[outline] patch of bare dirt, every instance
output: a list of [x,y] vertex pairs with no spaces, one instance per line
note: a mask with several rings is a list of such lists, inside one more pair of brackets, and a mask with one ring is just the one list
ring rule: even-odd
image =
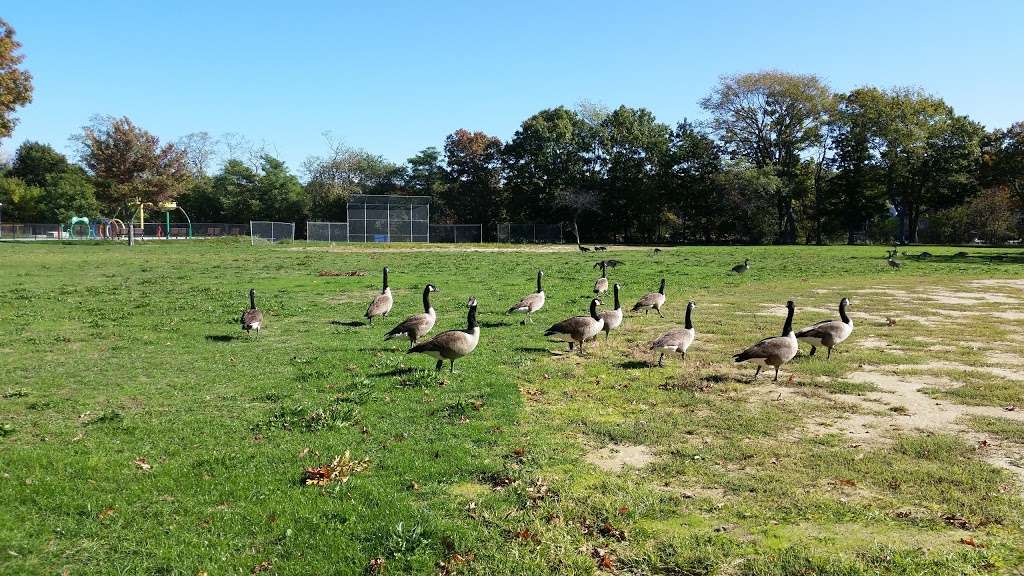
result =
[[996,407],[960,405],[930,397],[920,390],[927,387],[956,387],[956,382],[945,378],[884,372],[879,367],[867,367],[844,377],[851,381],[874,384],[880,391],[867,393],[861,396],[835,395],[863,406],[867,413],[852,414],[835,422],[817,421],[808,427],[813,433],[834,432],[844,433],[854,441],[866,443],[884,441],[884,432],[920,431],[956,434],[979,445],[979,455],[988,462],[1011,471],[1024,481],[1024,469],[1014,455],[1013,445],[1004,445],[996,439],[975,431],[964,424],[967,416],[1001,417],[1024,422],[1024,411],[1010,411]]
[[1014,353],[998,351],[991,351],[986,354],[986,361],[990,363],[1005,366],[1007,365],[1018,366],[1024,365],[1024,358]]
[[607,472],[619,472],[627,467],[642,468],[655,460],[653,448],[642,445],[634,445],[613,443],[605,447],[594,450],[586,454],[585,459],[592,464]]
[[985,372],[1010,380],[1024,381],[1024,371],[1020,370],[1014,370],[1001,367],[969,365],[947,361],[933,361],[918,365],[913,365],[913,368],[918,368],[927,370],[934,369],[944,369],[970,371],[978,371]]

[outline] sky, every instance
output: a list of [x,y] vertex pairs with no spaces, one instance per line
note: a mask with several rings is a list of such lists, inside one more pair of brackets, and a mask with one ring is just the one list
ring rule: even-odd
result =
[[662,123],[705,119],[698,103],[722,75],[771,69],[820,75],[838,92],[865,85],[918,87],[943,98],[958,111],[994,129],[1024,119],[1024,1],[798,1],[772,0],[629,2],[614,1],[416,2],[273,2],[258,0],[97,1],[3,0],[0,15],[15,29],[35,84],[34,101],[16,113],[21,120],[11,139],[0,141],[0,152],[9,155],[25,139],[45,142],[68,154],[73,151],[68,139],[96,114],[123,115],[167,141],[195,132],[240,134],[298,169],[305,158],[327,152],[325,135],[400,163],[427,146],[441,146],[446,135],[460,128],[483,131],[507,141],[526,117],[545,108],[588,101],[616,108],[619,104],[650,109]]

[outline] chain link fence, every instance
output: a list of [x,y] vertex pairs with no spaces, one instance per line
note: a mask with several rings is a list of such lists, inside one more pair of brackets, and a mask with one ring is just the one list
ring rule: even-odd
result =
[[435,224],[429,225],[429,238],[430,242],[439,243],[483,243],[483,226],[478,224],[453,225]]
[[354,195],[349,200],[347,206],[348,240],[352,242],[430,242],[430,198],[418,196],[378,195]]
[[263,221],[250,221],[250,230],[251,244],[255,245],[259,241],[264,241],[274,243],[294,240],[294,231],[295,227],[294,223]]
[[306,223],[306,238],[307,242],[349,242],[349,225],[345,222],[314,222],[310,221]]
[[30,223],[23,224],[19,223],[0,224],[0,240],[31,240],[54,239],[63,239],[65,235],[60,225],[56,224]]
[[495,241],[501,243],[563,243],[562,224],[512,223],[497,223]]

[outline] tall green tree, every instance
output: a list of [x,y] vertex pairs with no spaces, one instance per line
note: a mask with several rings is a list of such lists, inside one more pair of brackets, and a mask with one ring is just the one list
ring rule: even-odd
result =
[[489,224],[505,220],[505,199],[501,179],[501,158],[502,144],[501,140],[483,133],[460,129],[446,137],[444,147],[447,181],[442,198],[445,220],[455,223],[483,224],[489,230]]
[[795,205],[799,187],[801,156],[822,144],[822,127],[833,104],[831,91],[823,80],[813,75],[792,74],[774,70],[722,77],[718,85],[699,104],[712,115],[710,126],[732,158],[742,158],[757,168],[774,170],[783,185],[778,189],[775,204],[779,234],[777,242],[794,243],[798,235]]
[[33,90],[32,75],[26,70],[20,67],[24,60],[24,55],[19,53],[21,46],[20,42],[15,38],[15,30],[4,20],[0,17],[0,139],[9,137],[18,123],[14,113],[18,108],[26,105],[31,102]]
[[18,178],[32,186],[44,186],[48,177],[52,174],[65,173],[75,169],[82,171],[79,167],[71,165],[63,154],[59,153],[51,145],[30,141],[26,141],[19,146],[7,175]]
[[653,113],[645,109],[620,106],[605,117],[601,124],[599,143],[603,183],[601,187],[601,208],[612,229],[620,231],[624,240],[631,241],[635,239],[652,240],[664,215],[664,196],[661,184],[661,173],[669,149],[670,131],[668,126],[657,121]]
[[404,187],[407,192],[413,195],[436,197],[442,194],[442,190],[445,184],[445,169],[443,165],[441,151],[436,147],[431,146],[422,150],[407,160],[407,166]]
[[880,156],[885,175],[885,184],[888,196],[898,211],[901,225],[900,240],[916,243],[922,215],[965,202],[980,189],[976,179],[981,160],[980,146],[984,130],[980,125],[958,114],[942,100],[914,89],[895,89],[886,92],[886,103],[880,132],[884,145]]
[[714,140],[685,119],[672,130],[665,166],[665,186],[670,195],[667,204],[677,213],[682,238],[702,240],[708,243],[714,241],[722,221],[731,217],[721,195],[715,189],[715,181],[722,168],[722,160],[719,148]]
[[[585,190],[593,190],[595,179],[595,154],[598,132],[575,111],[561,107],[544,110],[527,118],[504,148],[502,154],[506,183],[510,199],[509,206],[510,218],[551,222],[567,215],[552,213],[552,206],[565,206],[564,197]],[[569,209],[573,217],[579,211]]]
[[860,88],[838,97],[838,106],[829,123],[834,153],[829,166],[836,172],[825,187],[823,204],[828,212],[846,231],[847,243],[853,244],[869,222],[886,211],[886,192],[882,170],[879,164],[879,154],[883,145],[882,134],[886,95],[876,88]]

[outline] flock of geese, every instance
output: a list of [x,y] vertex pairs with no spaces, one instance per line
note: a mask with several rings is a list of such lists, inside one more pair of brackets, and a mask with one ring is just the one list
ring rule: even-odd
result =
[[[794,333],[792,324],[795,311],[794,301],[786,302],[787,316],[780,335],[765,338],[733,356],[735,363],[749,363],[756,366],[754,380],[765,366],[774,367],[777,382],[780,367],[796,357],[800,341],[811,345],[811,357],[821,347],[827,348],[829,359],[833,349],[852,335],[853,323],[847,313],[849,299],[843,298],[839,304],[839,319],[827,319]],[[425,341],[420,342],[434,327],[438,316],[429,299],[438,288],[428,282],[422,292],[423,312],[409,316],[384,335],[385,340],[405,337],[409,342],[407,353],[424,354],[436,360],[435,370],[440,370],[447,360],[453,373],[455,361],[473,352],[480,341],[480,325],[477,321],[477,299],[469,298],[466,328],[445,331]],[[609,310],[598,310],[602,303],[599,297],[608,291],[608,269],[623,264],[616,260],[603,260],[594,265],[602,270],[593,287],[594,298],[590,301],[589,314],[570,317],[552,325],[543,333],[550,339],[567,342],[570,353],[578,346],[580,355],[585,354],[585,343],[596,340],[603,331],[607,341],[611,332],[621,327],[624,317],[620,299],[620,284],[613,283],[614,307]],[[679,354],[684,361],[687,351],[697,338],[692,317],[696,303],[691,299],[687,304],[684,324],[661,335],[651,342],[649,351],[659,354],[657,364],[662,367],[665,354]],[[508,314],[526,314],[521,324],[533,323],[532,315],[544,307],[546,298],[543,286],[544,271],[539,269],[536,276],[536,290],[507,309]],[[393,308],[394,298],[389,285],[389,270],[386,266],[383,270],[383,288],[370,303],[364,315],[370,326],[376,318],[386,318]],[[663,317],[662,310],[666,303],[666,279],[661,278],[658,290],[645,295],[636,302],[631,311],[649,314],[652,309]],[[249,308],[241,315],[241,326],[248,334],[255,330],[257,337],[263,322],[263,313],[255,306],[255,289],[249,289]],[[742,274],[749,269],[749,259],[734,267],[731,272]]]

